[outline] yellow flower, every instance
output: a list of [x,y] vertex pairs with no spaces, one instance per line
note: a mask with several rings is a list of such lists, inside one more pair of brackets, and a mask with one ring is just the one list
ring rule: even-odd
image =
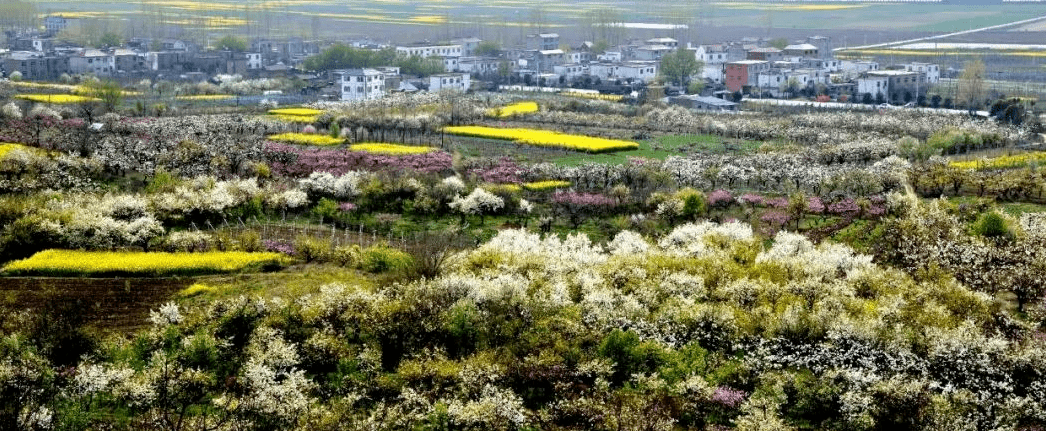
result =
[[444,132],[456,135],[508,140],[518,143],[537,146],[561,148],[594,153],[598,153],[638,149],[638,143],[627,141],[566,134],[553,131],[517,128],[498,128],[479,126],[453,126],[444,128]]
[[951,162],[951,166],[962,169],[975,170],[1004,169],[1011,168],[1022,168],[1034,163],[1039,164],[1046,161],[1046,152],[1031,152],[1013,155],[1008,155],[985,159]]
[[89,102],[96,102],[101,100],[97,98],[76,95],[58,94],[21,94],[14,97],[42,103],[67,104]]
[[605,94],[594,93],[571,91],[566,91],[561,93],[561,94],[569,97],[573,97],[618,102],[622,100],[625,97],[621,95]]
[[281,108],[269,110],[268,113],[283,121],[305,123],[314,123],[323,112],[322,110],[310,108]]
[[556,180],[545,180],[547,181],[530,182],[521,184],[523,188],[532,191],[541,191],[568,187],[572,184],[568,181]]
[[242,271],[247,269],[283,266],[290,259],[278,253],[217,252],[197,253],[133,252],[96,252],[52,249],[36,253],[32,257],[12,262],[5,266],[0,272],[11,274],[83,275],[127,274],[160,276],[208,274]]
[[305,145],[317,145],[321,146],[338,145],[343,143],[345,139],[339,138],[335,138],[327,135],[317,134],[293,133],[282,133],[268,136],[267,139],[274,141],[286,142]]
[[519,102],[500,108],[492,109],[487,111],[487,116],[499,118],[504,118],[522,114],[530,113],[538,111],[538,106],[536,102]]
[[25,146],[25,145],[14,143],[4,143],[0,142],[0,159],[2,159],[9,153],[13,151],[18,150],[41,153],[45,153],[44,151],[38,148]]
[[437,150],[435,148],[423,146],[414,146],[379,143],[361,143],[359,144],[354,144],[349,147],[351,151],[360,151],[374,154],[389,155],[393,156],[423,154]]

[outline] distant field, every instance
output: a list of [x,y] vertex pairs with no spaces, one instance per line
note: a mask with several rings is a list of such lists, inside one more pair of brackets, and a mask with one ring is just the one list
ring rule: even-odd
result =
[[826,3],[804,2],[676,2],[667,6],[652,6],[646,2],[584,0],[575,2],[562,0],[537,3],[507,0],[420,1],[416,2],[347,0],[230,1],[160,0],[146,1],[118,0],[109,2],[50,1],[37,7],[42,15],[49,13],[88,18],[112,17],[137,31],[148,32],[156,28],[158,22],[180,26],[195,32],[252,34],[276,32],[293,35],[310,35],[322,28],[325,33],[360,31],[356,24],[378,24],[390,26],[433,27],[464,29],[475,27],[530,28],[546,29],[587,27],[594,11],[608,10],[619,19],[635,24],[667,25],[714,26],[720,27],[731,26],[801,29],[840,29],[901,31],[949,32],[1016,21],[1046,14],[1046,4],[1004,4],[975,8],[966,5],[839,2]]

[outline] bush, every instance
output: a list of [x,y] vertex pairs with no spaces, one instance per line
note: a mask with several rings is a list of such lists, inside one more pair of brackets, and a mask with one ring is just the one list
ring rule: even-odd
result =
[[984,214],[979,218],[974,227],[974,232],[979,235],[990,238],[1010,238],[1014,235],[1009,222],[1001,214],[996,211],[992,211]]
[[332,248],[330,242],[326,240],[304,235],[296,237],[294,244],[294,249],[298,257],[307,263],[315,261],[321,262],[328,261],[330,257]]
[[410,268],[414,263],[413,258],[408,254],[400,250],[392,248],[383,244],[370,247],[362,251],[359,263],[359,268],[366,271],[371,272],[378,273],[397,270],[404,270]]

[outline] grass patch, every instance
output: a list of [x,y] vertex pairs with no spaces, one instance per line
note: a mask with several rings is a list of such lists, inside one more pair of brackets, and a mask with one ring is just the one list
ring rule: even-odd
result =
[[[339,283],[349,286],[370,290],[386,282],[387,275],[367,275],[357,270],[330,264],[309,264],[307,265],[295,265],[278,272],[240,274],[232,275],[215,275],[198,278],[196,284],[178,293],[178,299],[180,303],[203,305],[219,300],[233,298],[243,295],[255,296],[265,298],[295,298],[319,292],[320,287],[333,283]],[[203,288],[191,291],[197,284]]]
[[608,154],[586,155],[566,155],[553,159],[554,163],[564,166],[573,166],[588,162],[612,164],[626,164],[630,157],[638,157],[662,160],[670,156],[683,156],[691,154],[748,154],[756,152],[764,143],[757,141],[747,141],[725,140],[719,136],[709,135],[665,135],[651,139],[638,142],[638,148],[630,151],[624,151]]

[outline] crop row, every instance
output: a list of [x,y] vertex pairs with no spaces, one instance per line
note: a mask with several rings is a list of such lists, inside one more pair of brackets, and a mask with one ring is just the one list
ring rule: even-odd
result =
[[39,252],[28,258],[9,263],[0,272],[10,275],[21,275],[30,274],[56,276],[74,275],[106,275],[127,274],[145,276],[193,275],[232,272],[255,269],[278,267],[287,263],[287,258],[278,253],[217,252],[195,253],[139,252],[106,252],[63,250],[53,249]]
[[455,135],[507,140],[522,144],[546,147],[555,147],[592,153],[600,153],[639,149],[636,142],[566,134],[553,131],[519,128],[499,128],[480,126],[452,126],[444,128],[445,132]]

